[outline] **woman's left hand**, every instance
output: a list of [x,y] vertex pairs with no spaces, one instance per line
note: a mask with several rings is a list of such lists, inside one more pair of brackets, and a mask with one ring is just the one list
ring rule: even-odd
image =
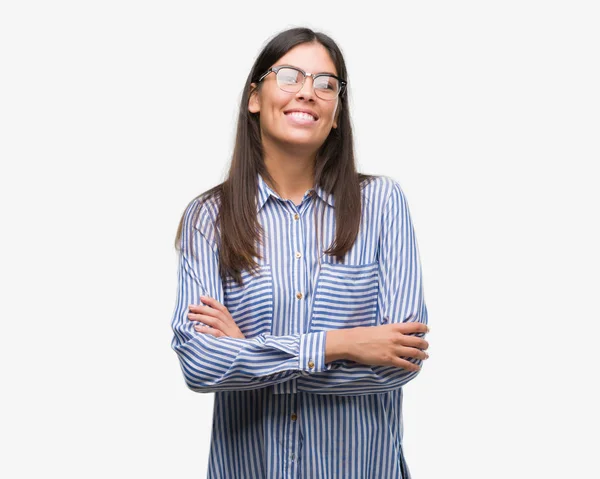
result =
[[200,305],[189,305],[188,319],[191,321],[199,321],[209,326],[194,325],[195,330],[201,333],[211,334],[216,337],[229,337],[245,339],[245,337],[230,314],[227,308],[220,303],[215,299],[204,296],[200,296],[201,301],[208,306]]

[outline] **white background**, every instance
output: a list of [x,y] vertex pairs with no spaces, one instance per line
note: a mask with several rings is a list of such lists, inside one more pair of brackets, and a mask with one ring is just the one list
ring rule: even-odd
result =
[[349,70],[350,95],[359,167],[362,172],[388,174],[399,181],[408,199],[419,243],[430,322],[430,356],[420,376],[405,387],[405,454],[414,479],[461,478],[597,478],[599,434],[598,395],[599,198],[596,169],[600,159],[600,17],[593,1],[473,1],[371,2],[361,7],[342,2],[309,2],[73,1],[36,2],[5,1],[0,8],[1,301],[2,437],[2,478],[161,478],[206,476],[213,397],[188,391],[175,353],[170,348],[170,322],[176,295],[176,253],[172,244],[180,216],[190,199],[223,180],[229,161],[242,86],[256,56],[269,37],[290,26],[308,26],[331,35],[342,47]]

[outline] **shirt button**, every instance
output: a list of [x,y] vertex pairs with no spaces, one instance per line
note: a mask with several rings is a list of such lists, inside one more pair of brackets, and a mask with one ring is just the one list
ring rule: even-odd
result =
[[290,456],[290,458],[293,462],[295,459],[295,454],[292,453]]
[[297,214],[294,214],[294,220],[299,220],[300,216],[299,218],[299,214],[295,213]]
[[296,298],[298,299],[302,299],[303,295],[301,292],[297,292],[296,294]]
[[308,365],[308,366],[310,369],[314,368],[315,365],[313,361],[311,360],[309,360]]
[[301,258],[302,254],[300,252],[296,252],[295,255],[296,258]]
[[291,419],[292,421],[296,421],[297,419],[297,415],[294,413],[291,414]]

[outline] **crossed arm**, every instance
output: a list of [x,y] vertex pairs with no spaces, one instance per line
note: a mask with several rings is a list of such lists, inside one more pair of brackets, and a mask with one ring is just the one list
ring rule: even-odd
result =
[[[218,272],[218,255],[211,241],[191,223],[193,205],[185,212],[182,248],[180,254],[177,299],[172,321],[173,335],[172,347],[178,355],[187,386],[197,392],[211,392],[225,390],[255,389],[297,378],[297,390],[316,394],[359,395],[387,392],[401,387],[417,375],[424,359],[412,358],[406,368],[388,365],[373,366],[353,361],[351,344],[340,344],[342,331],[346,342],[359,337],[346,334],[352,330],[323,331],[279,336],[264,334],[245,339],[223,305],[223,291]],[[380,280],[379,312],[390,324],[385,326],[392,332],[395,324],[414,323],[415,337],[422,337],[428,320],[423,295],[419,255],[408,207],[399,185],[395,182],[385,212],[380,241]],[[202,305],[201,295],[210,298],[203,301],[212,308],[194,308],[190,316],[190,305]],[[192,228],[192,244],[187,244],[188,228]],[[190,253],[191,247],[195,247],[196,257]],[[210,327],[198,325],[199,321]]]

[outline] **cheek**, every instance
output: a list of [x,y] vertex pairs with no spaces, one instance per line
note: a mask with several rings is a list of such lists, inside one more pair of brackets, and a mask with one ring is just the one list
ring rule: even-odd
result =
[[264,111],[266,112],[268,117],[268,121],[272,121],[276,122],[280,121],[283,115],[283,111],[286,107],[289,102],[289,98],[282,98],[278,96],[272,96],[263,106]]
[[322,117],[324,121],[327,125],[332,126],[334,122],[336,114],[336,110],[335,106],[331,107],[326,109],[327,110],[322,110],[323,112],[323,117]]
[[292,98],[292,95],[281,90],[277,89],[276,91],[271,91],[269,95],[267,100],[271,109],[275,111],[279,110],[279,113],[289,104]]

